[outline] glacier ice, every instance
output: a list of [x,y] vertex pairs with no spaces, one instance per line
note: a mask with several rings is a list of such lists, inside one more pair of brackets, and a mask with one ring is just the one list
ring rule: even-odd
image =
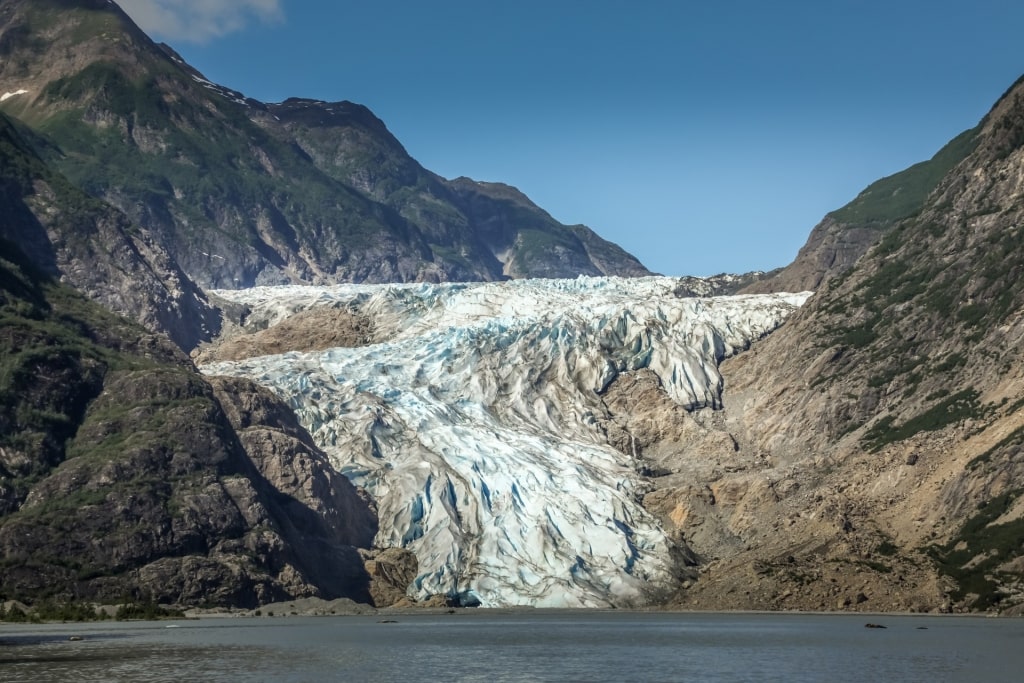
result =
[[437,593],[482,606],[621,606],[641,604],[672,584],[671,544],[655,519],[637,503],[644,485],[631,458],[606,445],[600,392],[620,373],[649,367],[675,402],[691,408],[720,406],[722,386],[718,363],[780,325],[810,293],[696,298],[679,298],[672,277],[632,278],[589,278],[476,283],[264,287],[216,291],[217,296],[250,306],[249,325],[272,325],[299,311],[321,306],[347,306],[371,317],[383,342],[360,348],[335,348],[320,352],[295,352],[203,366],[204,373],[248,376],[284,396],[339,471],[367,489],[377,502],[380,520],[377,545],[409,547],[419,558],[420,573],[409,593],[420,599]]

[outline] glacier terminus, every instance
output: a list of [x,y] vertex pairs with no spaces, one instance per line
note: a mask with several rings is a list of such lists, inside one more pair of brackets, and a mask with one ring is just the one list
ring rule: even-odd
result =
[[376,545],[408,547],[419,559],[419,575],[408,591],[417,600],[440,594],[463,605],[563,607],[640,606],[673,587],[672,542],[639,502],[646,485],[636,456],[610,447],[604,428],[608,416],[600,395],[620,374],[648,368],[672,400],[690,410],[721,407],[723,386],[718,363],[780,326],[811,294],[807,293],[696,298],[680,296],[675,278],[580,278],[572,280],[519,280],[491,283],[289,286],[215,291],[218,297],[247,307],[246,327],[271,327],[294,314],[322,307],[345,309],[372,321],[373,342],[361,347],[289,352],[201,366],[204,373],[245,376],[264,384],[287,400],[336,468],[375,499],[380,522]]

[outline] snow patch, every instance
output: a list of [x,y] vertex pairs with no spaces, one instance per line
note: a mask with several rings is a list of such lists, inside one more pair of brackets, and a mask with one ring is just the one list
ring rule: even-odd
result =
[[409,547],[419,558],[420,574],[409,591],[417,598],[440,594],[487,606],[523,605],[573,607],[638,605],[673,585],[670,543],[660,525],[637,503],[645,487],[632,458],[607,446],[602,425],[604,411],[599,394],[619,373],[650,367],[676,402],[690,408],[720,406],[722,383],[717,364],[777,327],[810,293],[684,299],[675,295],[675,278],[638,278],[590,278],[477,283],[263,287],[215,292],[220,297],[251,306],[248,325],[274,324],[297,312],[321,306],[347,306],[371,317],[385,342],[366,347],[277,355],[205,366],[205,373],[247,376],[268,386],[286,399],[338,470],[369,491],[377,502],[380,521],[378,545]]
[[196,75],[192,75],[193,80],[201,85],[205,88],[237,104],[245,106],[249,106],[247,100],[243,94],[212,82],[206,79]]
[[0,102],[5,101],[11,97],[28,93],[28,91],[24,89],[18,89],[20,90],[10,92],[6,92],[0,95]]

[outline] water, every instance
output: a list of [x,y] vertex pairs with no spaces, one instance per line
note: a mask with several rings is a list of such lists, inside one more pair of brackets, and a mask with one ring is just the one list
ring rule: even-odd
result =
[[[158,682],[163,681],[527,681],[902,681],[1020,681],[1024,667],[1024,619],[912,616],[616,613],[612,612],[509,612],[470,611],[453,614],[241,619],[231,618],[194,621],[26,626],[0,625],[0,681]],[[865,629],[868,621],[886,625],[886,629]]]

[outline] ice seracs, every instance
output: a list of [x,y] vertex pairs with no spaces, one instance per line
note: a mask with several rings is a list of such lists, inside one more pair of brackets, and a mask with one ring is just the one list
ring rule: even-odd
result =
[[319,306],[346,306],[372,318],[380,342],[369,346],[277,355],[205,366],[207,373],[244,375],[264,383],[286,398],[337,468],[374,495],[380,515],[379,546],[405,546],[417,554],[421,571],[411,591],[418,598],[441,593],[469,605],[620,606],[641,604],[673,584],[670,540],[638,503],[644,484],[631,457],[608,446],[603,428],[606,412],[599,395],[618,374],[642,368],[652,369],[674,401],[691,408],[719,406],[721,399],[720,361],[776,328],[809,294],[690,298],[676,297],[674,278],[582,278],[575,280],[521,280],[501,283],[303,286],[219,291],[218,296],[250,306],[249,325],[271,325],[294,313]]

